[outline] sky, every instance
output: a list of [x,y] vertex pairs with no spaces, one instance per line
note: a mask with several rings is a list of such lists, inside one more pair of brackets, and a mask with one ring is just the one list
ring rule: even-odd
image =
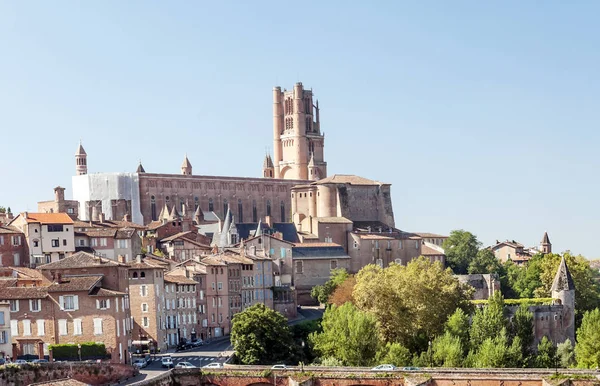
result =
[[37,209],[37,201],[53,199],[53,188],[61,184],[71,196],[71,178],[75,170],[74,154],[80,139],[87,151],[89,172],[135,171],[140,159],[148,172],[177,173],[186,152],[197,174],[259,177],[265,152],[272,148],[272,86],[290,89],[299,80],[319,98],[328,174],[354,174],[391,184],[396,227],[409,231],[447,234],[455,228],[473,232],[484,245],[510,238],[529,246],[537,245],[547,230],[556,252],[567,250],[593,258],[600,257],[595,247],[600,219],[599,153],[600,51],[600,3],[593,1],[372,1],[216,1],[68,1],[34,2],[0,0],[0,204],[17,212]]

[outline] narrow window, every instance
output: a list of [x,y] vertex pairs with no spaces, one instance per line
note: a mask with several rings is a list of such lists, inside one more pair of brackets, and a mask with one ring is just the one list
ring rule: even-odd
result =
[[157,220],[156,207],[156,202],[154,194],[152,197],[151,195],[151,218],[153,221]]
[[257,213],[256,200],[253,200],[253,210],[252,208],[253,223],[257,223],[258,221],[257,217]]

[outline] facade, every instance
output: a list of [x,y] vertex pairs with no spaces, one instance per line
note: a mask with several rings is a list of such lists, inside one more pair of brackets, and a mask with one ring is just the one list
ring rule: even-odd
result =
[[182,272],[170,272],[164,275],[164,279],[166,322],[168,330],[166,333],[167,345],[172,346],[179,344],[179,342],[188,340],[195,341],[199,338],[196,326],[198,325],[197,303],[198,293],[197,282],[185,276],[186,270]]
[[[228,316],[230,315],[229,304],[228,271],[226,263],[220,259],[213,256],[209,256],[202,259],[201,262],[206,268],[206,299],[208,339],[219,337],[229,333],[229,323]],[[236,270],[235,277],[241,279],[241,273]]]
[[55,199],[51,201],[46,201],[38,202],[38,212],[43,213],[66,213],[75,221],[78,217],[79,203],[75,200],[65,200],[65,188],[59,186],[54,189]]
[[29,260],[31,264],[43,264],[60,260],[70,255],[75,252],[73,220],[66,213],[33,213],[23,212],[14,218],[9,225],[13,226],[24,233],[29,255]]
[[8,356],[12,355],[12,347],[10,325],[11,327],[10,308],[10,301],[0,301],[0,357],[5,358],[8,354]]
[[470,285],[475,291],[473,295],[473,300],[486,300],[492,297],[496,291],[500,291],[500,282],[498,276],[495,274],[470,274],[468,275],[455,275],[460,282],[466,284]]
[[424,243],[428,243],[436,246],[441,247],[443,246],[443,242],[449,237],[447,236],[432,233],[422,232],[414,232],[414,234],[422,238],[423,242]]
[[324,136],[321,132],[318,101],[314,105],[312,90],[305,90],[302,83],[298,82],[291,91],[283,90],[279,87],[273,88],[273,121],[274,155],[272,160],[267,156],[263,170],[263,174],[266,178],[272,170],[274,178],[302,180],[318,180],[327,177],[327,165],[324,159]]
[[29,265],[29,256],[27,242],[24,233],[19,229],[13,226],[4,225],[0,225],[0,266],[25,266]]
[[536,254],[541,253],[545,254],[552,253],[552,245],[546,231],[539,246],[535,247],[527,248],[522,244],[514,240],[507,240],[501,242],[497,240],[495,245],[489,247],[496,257],[503,263],[509,260],[518,265],[524,264]]

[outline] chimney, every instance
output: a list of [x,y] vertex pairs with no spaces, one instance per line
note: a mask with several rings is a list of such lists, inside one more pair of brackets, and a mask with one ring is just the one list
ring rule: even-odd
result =
[[92,213],[91,217],[92,221],[99,221],[99,215],[98,208],[95,204],[92,208]]
[[65,189],[62,187],[58,186],[54,189],[55,195],[55,202],[59,203],[64,202],[64,193]]
[[23,215],[26,220],[28,217],[28,212],[26,211],[22,213],[24,214]]
[[129,222],[130,221],[129,216],[130,215],[126,213],[123,217],[123,221],[125,222]]
[[136,255],[136,261],[137,263],[141,263],[142,261],[142,256],[143,255],[140,254]]
[[117,260],[120,263],[126,263],[126,261],[125,256],[121,255],[118,255]]

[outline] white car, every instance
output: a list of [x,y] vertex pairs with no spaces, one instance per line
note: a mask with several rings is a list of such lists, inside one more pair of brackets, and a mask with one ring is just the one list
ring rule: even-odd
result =
[[224,365],[222,363],[214,362],[207,365],[203,366],[203,368],[224,368]]
[[140,369],[146,367],[147,365],[147,364],[146,360],[142,358],[139,358],[134,360],[133,365],[134,366]]
[[192,363],[188,362],[180,362],[174,367],[177,368],[184,368],[182,369],[197,368]]
[[173,362],[171,357],[164,357],[161,359],[161,363],[162,367],[172,368],[173,366]]
[[381,364],[383,365],[379,365],[371,369],[373,371],[393,371],[397,370],[397,367],[393,365],[389,364]]
[[273,366],[270,368],[273,370],[284,370],[289,368],[284,364],[277,364]]

